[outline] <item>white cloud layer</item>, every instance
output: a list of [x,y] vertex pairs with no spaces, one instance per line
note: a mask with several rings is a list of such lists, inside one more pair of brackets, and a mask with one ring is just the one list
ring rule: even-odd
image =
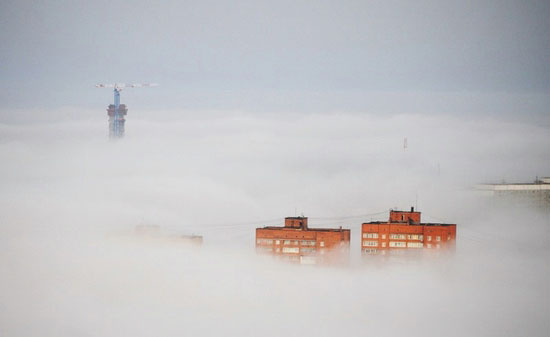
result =
[[[106,141],[106,122],[61,121],[44,124],[0,124],[0,205],[0,336],[115,336],[308,335],[519,336],[545,336],[549,328],[550,232],[547,212],[518,205],[506,208],[470,191],[473,184],[484,181],[523,181],[550,174],[550,131],[547,126],[491,120],[466,121],[457,117],[428,115],[294,114],[209,113],[202,117],[162,119],[163,113],[128,117],[126,138],[117,142]],[[359,223],[384,218],[389,207],[407,208],[416,204],[427,221],[457,223],[457,252],[451,257],[365,261],[359,255]],[[278,223],[296,212],[310,217],[313,226],[344,226],[352,229],[351,265],[334,268],[284,265],[254,254],[254,227]],[[141,224],[156,224],[169,233],[204,234],[205,245],[199,249],[135,241],[122,234]],[[409,147],[402,149],[405,136]]]

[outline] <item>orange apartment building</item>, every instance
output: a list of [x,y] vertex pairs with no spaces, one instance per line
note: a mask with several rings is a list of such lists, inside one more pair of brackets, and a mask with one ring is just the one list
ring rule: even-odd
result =
[[308,217],[286,217],[284,227],[280,227],[270,226],[256,229],[256,248],[258,252],[273,254],[302,264],[312,264],[330,262],[336,262],[349,255],[350,230],[339,228],[332,229],[326,228],[308,228]]
[[365,254],[384,254],[388,251],[401,251],[405,249],[418,249],[422,248],[435,249],[454,248],[456,236],[456,224],[425,223],[421,223],[421,212],[416,212],[412,206],[410,211],[401,211],[391,210],[388,222],[371,222],[362,224],[361,239],[361,251]]

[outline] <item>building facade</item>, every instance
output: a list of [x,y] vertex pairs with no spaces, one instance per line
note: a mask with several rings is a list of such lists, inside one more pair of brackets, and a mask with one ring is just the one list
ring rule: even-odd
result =
[[299,263],[306,264],[311,264],[333,262],[340,262],[349,255],[350,230],[339,228],[308,228],[308,217],[286,217],[284,227],[280,227],[270,226],[256,229],[256,248],[259,253],[267,253]]
[[402,251],[408,249],[445,249],[454,248],[456,237],[456,224],[425,223],[421,223],[421,212],[416,212],[412,207],[410,211],[402,211],[390,210],[389,220],[386,222],[371,222],[362,224],[361,237],[361,250],[363,254],[385,254],[390,251]]

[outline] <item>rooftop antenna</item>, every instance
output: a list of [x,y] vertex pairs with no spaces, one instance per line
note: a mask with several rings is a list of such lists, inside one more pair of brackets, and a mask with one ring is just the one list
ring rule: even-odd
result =
[[107,110],[109,117],[109,135],[111,139],[118,138],[122,138],[124,135],[124,125],[125,121],[124,116],[128,113],[125,105],[120,103],[120,92],[125,88],[147,87],[151,87],[158,86],[158,84],[152,83],[146,83],[142,84],[136,83],[131,84],[121,83],[116,83],[114,84],[97,84],[96,87],[99,88],[113,88],[114,96],[114,104],[110,105]]

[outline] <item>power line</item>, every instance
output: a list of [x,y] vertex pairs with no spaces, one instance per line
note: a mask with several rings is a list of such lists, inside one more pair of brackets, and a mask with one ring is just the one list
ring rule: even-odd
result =
[[[284,218],[275,218],[271,219],[267,219],[250,222],[218,223],[212,223],[188,225],[182,226],[177,229],[194,229],[199,228],[204,231],[204,230],[237,229],[244,228],[252,226],[262,226],[275,225],[284,223]],[[326,217],[314,217],[308,218],[320,224],[339,222],[360,218],[364,218],[372,216],[380,215],[388,212],[385,209],[385,211],[373,213],[353,215],[348,216]],[[169,225],[168,229],[175,229],[177,228]]]

